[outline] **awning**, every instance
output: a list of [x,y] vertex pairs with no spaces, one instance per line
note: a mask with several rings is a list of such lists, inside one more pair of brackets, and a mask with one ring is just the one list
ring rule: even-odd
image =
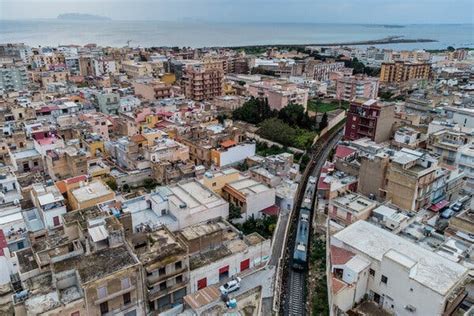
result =
[[449,201],[445,200],[443,200],[435,204],[432,204],[429,209],[430,210],[434,212],[438,212],[449,204]]
[[277,205],[273,205],[271,206],[266,208],[262,210],[263,213],[269,216],[277,216],[279,213],[280,209]]

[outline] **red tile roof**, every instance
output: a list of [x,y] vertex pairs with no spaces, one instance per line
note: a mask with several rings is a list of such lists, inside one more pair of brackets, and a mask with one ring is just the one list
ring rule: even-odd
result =
[[335,153],[336,158],[344,158],[349,156],[353,154],[356,150],[343,145],[338,145]]
[[225,148],[228,148],[233,146],[236,145],[236,142],[232,140],[227,140],[222,142],[221,141],[221,146]]
[[342,265],[346,263],[355,256],[355,254],[348,250],[338,247],[331,245],[330,249],[331,253],[331,261],[332,265]]
[[266,208],[262,210],[262,214],[263,213],[270,216],[277,216],[279,213],[280,209],[277,205],[273,205],[271,206]]
[[347,286],[346,283],[334,277],[332,277],[332,290],[333,294],[336,294],[341,290]]

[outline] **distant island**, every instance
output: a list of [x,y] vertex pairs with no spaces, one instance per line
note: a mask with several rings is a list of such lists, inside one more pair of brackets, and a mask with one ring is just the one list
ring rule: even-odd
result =
[[57,19],[64,20],[91,20],[100,21],[111,20],[110,18],[103,16],[95,15],[91,14],[77,13],[65,13],[57,16]]
[[366,27],[375,28],[405,28],[405,25],[401,25],[387,24],[371,24],[367,25],[363,25]]

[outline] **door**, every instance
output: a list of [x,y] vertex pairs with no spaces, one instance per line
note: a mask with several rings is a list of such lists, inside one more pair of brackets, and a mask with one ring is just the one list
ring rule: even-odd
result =
[[55,226],[59,226],[60,224],[59,216],[55,216],[54,218],[53,216],[53,225]]
[[229,265],[226,266],[219,269],[219,280],[221,281],[229,277]]
[[198,290],[199,290],[206,287],[207,285],[207,278],[203,278],[203,279],[198,280],[197,285]]
[[247,259],[243,261],[240,264],[240,270],[241,272],[249,268],[250,266],[250,259]]

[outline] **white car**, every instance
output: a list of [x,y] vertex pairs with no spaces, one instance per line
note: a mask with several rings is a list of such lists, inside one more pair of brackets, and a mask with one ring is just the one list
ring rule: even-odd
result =
[[222,295],[226,295],[232,292],[236,291],[240,289],[240,286],[241,278],[237,277],[229,281],[222,285],[219,289]]

